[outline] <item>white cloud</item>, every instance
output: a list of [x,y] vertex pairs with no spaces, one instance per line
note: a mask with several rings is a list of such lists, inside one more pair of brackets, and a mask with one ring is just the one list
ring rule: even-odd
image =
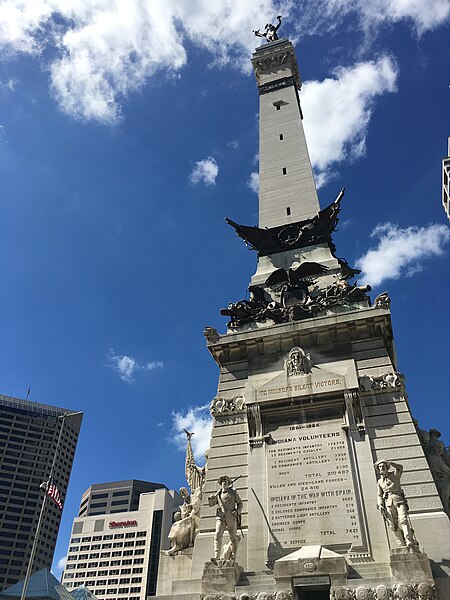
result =
[[209,157],[205,159],[197,162],[196,162],[190,175],[189,180],[195,185],[201,182],[205,183],[207,185],[215,185],[217,176],[219,171],[218,165],[216,161],[213,157]]
[[4,142],[8,143],[7,135],[5,126],[0,124],[0,142]]
[[192,2],[186,0],[53,0],[3,0],[0,15],[0,47],[4,53],[24,52],[42,56],[50,48],[51,62],[47,65],[51,75],[51,87],[62,110],[73,117],[113,124],[121,120],[121,102],[129,93],[141,88],[148,78],[162,71],[171,76],[187,62],[186,47],[188,41],[209,51],[215,63],[221,65],[230,62],[247,71],[252,68],[248,59],[256,44],[251,30],[266,18],[272,18],[280,10],[286,14],[290,0],[283,0],[276,9],[272,0],[255,0],[250,3],[237,0],[211,0],[207,2]]
[[431,224],[424,227],[413,227],[401,228],[394,224],[388,222],[379,225],[373,230],[371,237],[378,238],[377,245],[369,250],[356,261],[356,266],[362,270],[362,283],[376,286],[388,279],[397,279],[403,276],[411,276],[423,269],[421,261],[444,254],[443,246],[450,240],[450,230],[447,226],[440,224]]
[[328,31],[334,30],[343,22],[346,17],[353,15],[357,18],[361,29],[371,36],[375,35],[380,26],[403,22],[412,28],[419,35],[446,23],[450,16],[450,0],[444,0],[308,0],[304,0],[302,7],[302,13],[299,20],[299,28],[303,32],[314,34],[323,34]]
[[361,62],[351,67],[339,67],[334,72],[334,77],[320,81],[309,81],[304,84],[301,94],[301,102],[304,115],[304,127],[311,159],[317,178],[318,188],[334,176],[333,169],[337,163],[347,160],[353,160],[365,154],[367,130],[374,107],[375,98],[383,93],[396,91],[395,85],[399,70],[391,57],[384,56],[376,61]]
[[248,186],[254,193],[259,194],[259,173],[257,172],[252,172],[250,175],[248,182]]
[[183,429],[195,434],[191,439],[192,447],[195,458],[203,463],[205,451],[209,448],[212,428],[212,419],[209,412],[209,405],[190,407],[186,412],[176,412],[172,413],[172,441],[177,445],[180,450],[185,450],[186,446],[186,435]]
[[6,81],[1,81],[0,79],[0,90],[9,91],[14,91],[16,85],[16,81],[15,80],[10,78]]
[[140,371],[149,371],[158,368],[163,368],[163,362],[159,361],[154,361],[142,364],[139,363],[134,357],[125,355],[118,355],[111,349],[108,356],[110,363],[108,366],[114,369],[119,375],[122,380],[128,383],[133,381],[137,372]]
[[235,150],[239,148],[240,147],[240,143],[239,140],[235,139],[233,140],[227,144],[230,147]]

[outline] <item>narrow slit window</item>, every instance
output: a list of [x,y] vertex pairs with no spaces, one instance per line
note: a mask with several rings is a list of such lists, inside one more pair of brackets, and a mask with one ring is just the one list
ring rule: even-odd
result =
[[281,107],[278,103],[276,106],[276,110],[280,110]]
[[291,215],[291,211],[290,207],[286,207],[286,212],[287,216],[290,216]]
[[278,135],[280,136],[279,137],[279,138],[281,142],[284,138],[284,135],[282,133]]
[[287,173],[287,168],[285,167],[283,167],[282,171],[283,175],[286,175]]

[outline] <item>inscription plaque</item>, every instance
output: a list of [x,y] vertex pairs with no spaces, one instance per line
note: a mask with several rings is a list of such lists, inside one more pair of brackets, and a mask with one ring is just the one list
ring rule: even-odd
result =
[[289,548],[307,545],[329,545],[338,544],[361,545],[361,535],[357,514],[354,485],[352,476],[346,435],[343,429],[343,407],[272,415],[267,415],[264,420],[266,433],[270,433],[271,441],[266,447],[266,459],[268,483],[268,515],[272,533],[284,547]]

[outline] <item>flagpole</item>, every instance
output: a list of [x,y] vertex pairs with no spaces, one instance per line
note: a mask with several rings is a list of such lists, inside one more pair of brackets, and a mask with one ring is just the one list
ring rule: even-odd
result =
[[51,467],[49,477],[45,483],[44,496],[39,517],[35,535],[25,577],[20,600],[25,600],[28,586],[38,542],[40,530],[42,525],[44,510],[48,496],[47,492],[52,479],[59,448],[62,438],[66,417],[75,415],[82,414],[78,412],[76,413],[71,413],[58,416],[58,419],[62,419],[58,440]]

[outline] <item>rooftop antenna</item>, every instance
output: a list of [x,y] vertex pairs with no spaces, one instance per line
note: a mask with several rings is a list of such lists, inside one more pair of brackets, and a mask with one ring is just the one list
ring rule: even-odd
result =
[[35,372],[35,370],[34,370],[30,380],[29,385],[27,391],[25,400],[28,400],[31,392],[31,385],[34,378]]

